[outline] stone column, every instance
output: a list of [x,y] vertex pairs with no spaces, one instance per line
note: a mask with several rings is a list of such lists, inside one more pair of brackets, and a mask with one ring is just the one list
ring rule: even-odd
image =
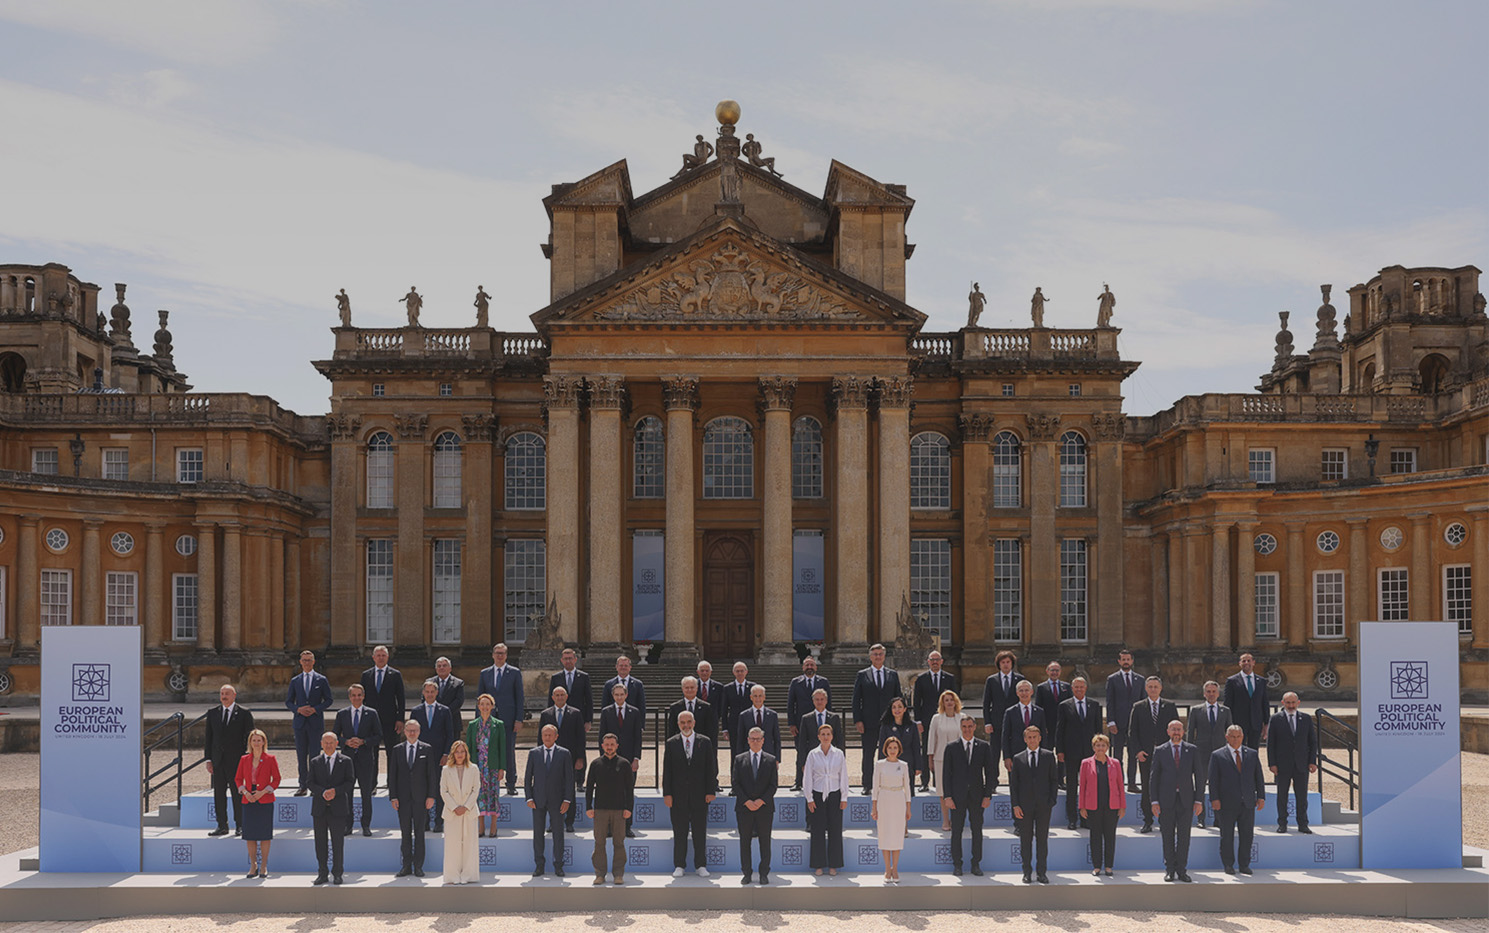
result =
[[[422,414],[394,415],[397,440],[395,447],[395,502],[397,509],[397,534],[395,556],[394,634],[396,643],[405,649],[429,645],[429,608],[426,598],[426,581],[433,571],[428,560],[424,524],[424,508],[427,501],[425,473],[425,464],[429,454],[425,442],[428,418]],[[361,626],[353,627],[353,638],[344,646],[359,645],[363,640]],[[355,579],[362,580],[366,568],[359,568]]]
[[500,494],[500,485],[494,482],[493,465],[496,420],[493,415],[483,413],[462,417],[463,436],[462,495],[465,510],[466,530],[462,568],[461,638],[464,645],[481,645],[489,643],[493,616],[492,531],[492,496]]
[[288,651],[298,653],[302,644],[301,564],[301,546],[299,537],[290,537],[286,543],[285,554],[285,602],[286,606],[285,633],[285,646]]
[[1124,644],[1123,622],[1125,611],[1125,576],[1123,512],[1124,508],[1122,440],[1125,435],[1126,416],[1119,412],[1093,415],[1094,442],[1091,446],[1091,461],[1095,468],[1090,484],[1090,493],[1095,499],[1097,522],[1094,562],[1095,597],[1093,625],[1090,634],[1091,646]]
[[1255,562],[1254,535],[1259,523],[1249,520],[1237,522],[1236,562],[1237,566],[1236,583],[1236,618],[1237,638],[1239,645],[1250,645],[1255,643]]
[[286,604],[285,593],[285,542],[282,534],[274,533],[267,538],[268,556],[268,628],[265,638],[265,646],[271,651],[280,651],[286,648],[285,633]]
[[95,519],[88,519],[83,522],[83,546],[80,593],[80,616],[75,620],[77,624],[94,625],[102,624],[104,620],[100,590],[102,581],[101,546],[100,540],[102,521]]
[[665,631],[670,653],[674,647],[681,649],[696,645],[697,629],[695,622],[695,537],[694,418],[699,402],[697,377],[679,376],[663,380],[666,415],[666,441],[665,464],[666,493],[664,581],[665,585]]
[[240,606],[240,647],[251,649],[262,649],[268,645],[270,626],[270,614],[276,589],[271,573],[269,533],[267,529],[244,527],[242,534],[240,571],[237,575]]
[[1149,535],[1151,582],[1151,609],[1147,633],[1136,632],[1130,628],[1124,634],[1124,642],[1128,644],[1168,644],[1167,637],[1170,599],[1169,592],[1168,535],[1155,531]]
[[[361,419],[357,416],[333,414],[326,419],[331,439],[331,484],[329,606],[331,644],[339,646],[359,645],[362,641],[359,609],[362,605],[365,568],[362,549],[357,536],[357,512],[365,494],[365,449],[360,442]],[[299,650],[298,626],[291,622],[287,647]],[[297,614],[291,608],[292,619]]]
[[1362,518],[1345,519],[1348,526],[1348,555],[1347,592],[1345,608],[1345,634],[1348,643],[1357,644],[1358,636],[1358,622],[1375,618],[1377,614],[1372,611],[1374,582],[1370,569],[1368,532],[1368,519]]
[[19,524],[16,590],[17,639],[16,649],[27,650],[39,648],[40,634],[39,572],[38,559],[39,529],[40,516],[32,514],[20,515]]
[[203,651],[216,651],[217,601],[216,547],[216,525],[210,522],[196,523],[198,543],[197,555],[198,623],[197,648]]
[[868,377],[845,376],[833,378],[836,469],[833,492],[833,545],[835,557],[835,640],[857,657],[866,650],[868,643],[869,576],[868,571],[868,426],[867,403],[871,381]]
[[1471,563],[1474,569],[1471,578],[1472,620],[1472,644],[1474,648],[1489,648],[1489,506],[1477,505],[1468,507],[1471,518]]
[[878,398],[878,495],[879,503],[877,632],[872,635],[880,641],[890,642],[897,637],[897,616],[903,600],[908,599],[910,587],[910,407],[914,383],[907,375],[876,379]]
[[222,627],[222,648],[229,651],[238,650],[243,647],[242,624],[242,589],[241,585],[243,564],[242,527],[236,521],[223,524],[223,549],[221,581],[222,607],[221,611]]
[[1304,523],[1286,523],[1287,536],[1286,609],[1286,622],[1283,631],[1286,644],[1301,647],[1309,645],[1311,637],[1309,622],[1310,610],[1310,584],[1305,565]]
[[1164,646],[1180,646],[1185,645],[1187,605],[1185,597],[1185,585],[1188,578],[1185,571],[1185,529],[1181,524],[1170,525],[1167,534],[1168,585],[1167,630]]
[[579,586],[581,517],[580,512],[580,473],[583,462],[579,454],[579,409],[582,381],[578,376],[550,375],[544,377],[545,408],[547,419],[547,477],[546,526],[548,587],[561,619],[559,635],[568,644],[578,640],[580,607]]
[[1411,522],[1411,560],[1409,578],[1408,604],[1412,620],[1429,620],[1442,617],[1441,613],[1434,615],[1432,609],[1434,592],[1442,586],[1434,577],[1431,558],[1432,536],[1431,513],[1420,512],[1407,515]]
[[1233,523],[1216,518],[1211,529],[1211,619],[1210,646],[1216,648],[1227,648],[1231,646],[1230,554],[1230,530]]
[[624,378],[616,376],[602,376],[590,380],[589,511],[589,624],[585,644],[591,646],[603,646],[606,654],[614,654],[620,645],[622,604],[623,504],[622,412],[626,399]]
[[963,596],[963,627],[957,642],[969,646],[991,645],[993,641],[989,582],[992,572],[989,539],[989,443],[993,433],[993,416],[979,413],[963,415],[959,421],[961,431],[963,491],[962,509],[963,571],[961,575],[961,588]]
[[764,423],[763,490],[763,556],[764,640],[761,659],[790,663],[796,659],[792,646],[793,596],[793,511],[791,461],[792,408],[797,379],[781,376],[770,376],[759,380],[761,394],[760,405]]
[[1060,432],[1061,419],[1058,414],[1035,415],[1026,415],[1029,438],[1030,535],[1028,612],[1031,645],[1054,646],[1059,644],[1060,598],[1060,557],[1055,525],[1055,509],[1058,493],[1058,464],[1055,441]]
[[165,628],[165,620],[169,618],[166,599],[163,557],[163,523],[149,522],[146,526],[142,607],[143,611],[144,641],[147,649],[160,649],[168,638]]

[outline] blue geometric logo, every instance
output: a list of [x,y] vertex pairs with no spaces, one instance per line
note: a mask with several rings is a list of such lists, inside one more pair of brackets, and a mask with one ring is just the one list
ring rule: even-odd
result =
[[176,865],[190,865],[192,862],[192,844],[173,844],[171,847],[171,864]]
[[779,804],[778,809],[778,813],[780,820],[784,823],[793,823],[799,820],[800,816],[799,811],[799,803],[793,802]]
[[649,823],[653,822],[655,818],[654,811],[654,804],[650,803],[636,804],[633,814],[634,822]]
[[568,865],[573,864],[573,846],[566,844],[563,848],[562,858],[563,864]]
[[952,864],[951,849],[949,843],[939,843],[935,845],[934,854],[934,860],[936,864],[941,865]]
[[803,864],[803,847],[799,842],[781,845],[781,864],[789,866],[799,866]]
[[1010,849],[1010,860],[1012,864],[1022,864],[1023,859],[1022,854],[1021,843],[1014,843]]
[[1428,688],[1428,663],[1424,661],[1391,661],[1390,666],[1390,698],[1394,700],[1426,699],[1429,695]]
[[861,844],[858,847],[858,860],[860,865],[871,866],[876,866],[880,864],[880,855],[877,845]]
[[78,663],[72,665],[72,702],[106,702],[110,700],[110,679],[111,664]]
[[717,801],[709,805],[707,818],[709,823],[722,823],[726,818],[726,808],[724,803]]
[[1253,842],[1250,855],[1250,864],[1259,864],[1259,843]]
[[1326,863],[1333,864],[1335,856],[1333,843],[1320,842],[1314,844],[1313,859],[1315,863]]
[[280,803],[277,809],[277,815],[278,821],[282,824],[292,824],[297,822],[299,813],[298,807],[292,801],[285,801]]
[[719,866],[723,865],[725,858],[725,847],[721,845],[708,845],[706,848],[706,861],[709,866]]
[[927,800],[922,803],[922,819],[928,821],[937,819],[940,814],[939,803],[934,800]]
[[649,858],[650,850],[647,846],[633,845],[628,847],[627,858],[628,862],[633,866],[649,866]]
[[215,801],[209,801],[207,805],[207,820],[216,822],[217,818],[217,809]]
[[996,801],[992,805],[994,819],[998,821],[1008,821],[1013,819],[1012,806],[1010,802],[1006,801]]
[[871,817],[871,807],[869,803],[861,802],[855,802],[850,804],[849,811],[849,818],[852,823],[861,823],[868,822]]
[[482,846],[479,850],[479,861],[481,866],[494,866],[497,862],[497,853],[494,846]]
[[499,812],[498,819],[502,822],[509,822],[512,818],[510,802],[501,802],[499,805]]

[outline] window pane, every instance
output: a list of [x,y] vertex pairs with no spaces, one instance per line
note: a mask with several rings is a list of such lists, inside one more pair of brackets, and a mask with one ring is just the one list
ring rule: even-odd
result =
[[1393,449],[1390,453],[1389,463],[1390,473],[1395,474],[1414,473],[1417,468],[1416,463],[1417,451],[1413,448],[1406,449]]
[[462,461],[461,442],[458,436],[452,432],[443,432],[435,439],[433,459],[433,507],[438,508],[458,508],[462,506]]
[[1325,481],[1339,481],[1347,478],[1347,449],[1326,449],[1322,451],[1321,470],[1321,478]]
[[173,607],[173,641],[195,641],[198,637],[198,578],[196,574],[178,574],[173,577],[174,588]]
[[137,575],[132,572],[108,572],[106,576],[106,590],[105,623],[111,625],[131,625],[137,622]]
[[366,546],[366,640],[371,643],[393,640],[393,543],[391,539],[369,539]]
[[665,435],[662,421],[653,415],[642,418],[636,425],[633,444],[633,497],[638,498],[663,498],[665,494]]
[[1321,571],[1314,574],[1314,635],[1320,638],[1336,638],[1343,637],[1345,633],[1344,616],[1344,571]]
[[438,644],[458,643],[460,639],[461,613],[461,582],[462,564],[461,541],[454,539],[435,539],[433,543],[433,578],[432,635],[433,641]]
[[188,484],[200,483],[203,479],[203,451],[199,449],[183,449],[177,451],[177,483]]
[[1255,635],[1259,638],[1274,638],[1279,636],[1279,574],[1272,572],[1256,574],[1254,578],[1255,587]]
[[804,417],[796,420],[793,427],[792,450],[792,480],[793,498],[804,499],[815,499],[823,497],[823,442],[821,425],[815,418]]
[[524,642],[537,616],[541,616],[545,609],[546,575],[546,544],[541,539],[508,539],[504,549],[504,612],[505,640]]
[[753,439],[750,425],[741,418],[727,416],[711,420],[705,428],[703,443],[703,497],[707,499],[746,499],[753,497]]
[[103,449],[102,458],[102,478],[107,480],[128,481],[128,450],[124,448]]
[[71,600],[71,572],[66,570],[42,570],[40,576],[41,599],[40,601],[41,625],[72,625]]
[[56,475],[59,471],[58,451],[54,448],[45,448],[43,449],[33,449],[32,454],[32,472],[41,474]]
[[949,443],[946,437],[937,433],[921,433],[912,438],[910,463],[911,477],[911,509],[928,510],[950,509],[951,505],[951,465]]
[[1088,639],[1087,568],[1087,542],[1083,539],[1061,539],[1060,546],[1061,613],[1061,641],[1084,641]]
[[544,439],[536,433],[524,432],[513,435],[507,442],[505,460],[505,508],[511,510],[540,510],[546,508],[546,451]]
[[1079,508],[1087,506],[1086,483],[1087,461],[1086,442],[1080,434],[1072,431],[1062,435],[1060,443],[1060,482],[1059,505],[1063,508]]
[[1384,621],[1407,621],[1410,617],[1408,602],[1408,571],[1404,568],[1391,568],[1379,570],[1379,620]]
[[945,640],[951,636],[951,552],[950,541],[945,539],[911,539],[911,583],[910,604],[912,613],[926,630],[937,633]]
[[1248,477],[1251,482],[1259,484],[1270,484],[1275,481],[1274,464],[1274,451],[1270,449],[1250,449],[1248,453]]
[[995,539],[993,553],[993,624],[995,641],[1020,641],[1022,637],[1022,566],[1021,543],[1018,539]]
[[369,438],[367,450],[367,509],[390,509],[394,507],[393,494],[394,462],[393,440],[391,435],[386,432],[377,432]]
[[1444,566],[1444,620],[1455,622],[1459,633],[1465,635],[1472,635],[1472,571],[1469,565]]
[[1010,432],[1005,431],[997,434],[994,439],[992,452],[993,466],[993,507],[998,508],[1021,508],[1021,445],[1017,436]]

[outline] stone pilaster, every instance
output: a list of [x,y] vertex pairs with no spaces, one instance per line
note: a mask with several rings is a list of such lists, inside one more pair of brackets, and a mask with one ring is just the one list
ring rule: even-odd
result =
[[622,414],[626,396],[624,379],[618,376],[601,376],[589,380],[590,400],[589,487],[589,624],[585,644],[611,647],[620,645],[622,600],[623,504]]
[[302,630],[301,599],[302,595],[301,578],[301,545],[299,536],[292,536],[287,540],[285,550],[285,599],[286,607],[285,630],[285,646],[290,652],[298,653],[302,646]]
[[1411,555],[1408,596],[1411,620],[1427,620],[1442,618],[1442,614],[1433,614],[1433,594],[1441,589],[1441,582],[1433,577],[1431,555],[1433,535],[1431,513],[1420,512],[1407,515],[1411,522],[1410,535]]
[[16,606],[17,624],[17,649],[30,651],[39,648],[40,634],[39,570],[38,562],[39,528],[40,516],[28,514],[20,516],[17,552]]
[[463,448],[463,473],[466,531],[462,561],[462,598],[461,635],[464,645],[483,645],[491,642],[493,620],[498,614],[493,612],[492,496],[501,494],[501,487],[494,476],[494,442],[497,421],[491,414],[484,414],[462,416]]
[[1472,619],[1472,647],[1477,648],[1489,648],[1489,570],[1481,568],[1489,568],[1489,506],[1479,505],[1468,508],[1471,520],[1470,531],[1471,561],[1474,568],[1471,579]]
[[546,527],[548,583],[552,602],[561,617],[560,637],[566,642],[576,643],[580,629],[580,482],[579,423],[582,380],[574,376],[550,375],[544,377],[545,413],[547,421],[547,472]]
[[[333,414],[326,418],[331,439],[330,590],[330,642],[338,646],[360,645],[363,640],[359,609],[363,604],[365,593],[365,564],[357,533],[357,513],[366,491],[365,448],[360,442],[361,418],[349,415]],[[298,650],[298,637],[290,640],[287,647]],[[293,605],[290,610],[293,615],[298,611]]]
[[143,594],[141,605],[143,615],[144,641],[147,650],[160,648],[168,638],[164,621],[170,617],[167,608],[164,574],[163,524],[159,522],[147,522],[146,529],[144,557]]
[[988,498],[990,465],[989,450],[994,424],[992,415],[978,413],[961,416],[963,494],[962,509],[963,571],[962,575],[963,613],[963,629],[956,641],[967,646],[991,645],[993,641],[989,583],[992,573],[988,527],[990,516]]
[[1307,646],[1312,638],[1308,620],[1310,615],[1310,581],[1306,572],[1305,559],[1304,524],[1295,522],[1286,524],[1287,535],[1286,608],[1283,632],[1287,645],[1300,647]]
[[1059,415],[1031,415],[1026,416],[1029,438],[1030,535],[1028,611],[1031,644],[1049,646],[1059,644],[1060,596],[1060,563],[1059,544],[1055,530],[1055,509],[1058,492],[1058,461],[1055,448],[1061,420]]
[[1127,418],[1120,413],[1099,413],[1093,417],[1094,442],[1090,445],[1094,474],[1090,484],[1090,494],[1095,500],[1097,523],[1094,562],[1094,616],[1090,639],[1090,645],[1125,644],[1123,625],[1125,606],[1125,576],[1123,512],[1124,508],[1124,482],[1122,448]]
[[760,380],[760,407],[764,420],[763,523],[764,658],[789,662],[796,658],[792,649],[793,589],[791,454],[791,414],[797,382],[793,377],[771,376]]
[[[395,585],[394,606],[394,636],[398,645],[421,646],[429,643],[429,626],[427,622],[430,610],[426,597],[426,582],[432,575],[432,566],[428,559],[424,523],[426,496],[425,464],[428,458],[426,440],[428,417],[423,414],[401,414],[394,417],[396,435],[394,499],[397,509],[397,535],[394,562]],[[360,644],[365,639],[365,629],[359,626],[350,645]],[[355,578],[361,580],[365,571],[364,566]]]
[[1346,519],[1348,530],[1348,569],[1346,586],[1345,623],[1346,640],[1350,643],[1358,643],[1358,621],[1374,619],[1378,615],[1373,610],[1374,575],[1370,572],[1370,543],[1368,537],[1368,518],[1357,517]]
[[242,591],[243,559],[242,528],[236,521],[223,524],[223,535],[221,589],[222,648],[229,651],[240,650],[243,646]]
[[1235,546],[1236,564],[1236,619],[1237,639],[1238,645],[1253,645],[1256,640],[1255,597],[1255,560],[1254,537],[1258,524],[1254,521],[1244,520],[1236,523],[1237,537]]
[[217,581],[217,566],[216,525],[210,522],[198,522],[196,526],[198,545],[197,549],[198,635],[196,643],[200,651],[216,651],[218,586]]
[[699,402],[699,381],[695,376],[677,376],[663,380],[666,415],[666,495],[664,575],[665,579],[665,630],[667,643],[681,650],[696,644],[698,628],[695,621],[695,513],[696,487],[694,473],[694,421]]
[[88,519],[83,521],[83,547],[81,577],[79,589],[81,596],[79,616],[75,620],[75,624],[92,625],[103,624],[104,616],[100,590],[102,581],[101,552],[101,537],[102,520]]
[[264,638],[264,646],[271,651],[285,650],[285,622],[286,614],[285,591],[285,544],[283,534],[276,532],[266,537],[269,588],[268,599],[268,626]]
[[[868,557],[868,505],[866,498],[869,480],[868,445],[868,396],[872,381],[868,377],[846,376],[834,378],[832,385],[836,458],[833,504],[835,569],[835,642],[849,647],[850,652],[863,652],[868,644],[869,582]],[[833,631],[829,631],[829,640],[833,640]]]
[[1169,526],[1167,536],[1168,598],[1165,646],[1183,645],[1185,636],[1185,587],[1186,579],[1184,558],[1185,546],[1184,532],[1181,525]]
[[897,637],[897,617],[902,601],[910,595],[910,514],[909,421],[913,384],[908,375],[876,379],[878,400],[879,484],[878,584],[877,631],[871,636],[887,643]]
[[1230,540],[1231,522],[1216,518],[1211,530],[1211,559],[1210,588],[1211,602],[1210,613],[1211,619],[1210,644],[1212,648],[1231,648]]

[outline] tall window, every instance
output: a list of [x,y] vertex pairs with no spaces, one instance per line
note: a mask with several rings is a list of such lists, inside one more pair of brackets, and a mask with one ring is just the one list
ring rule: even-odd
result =
[[1340,481],[1347,479],[1348,467],[1348,450],[1343,448],[1327,448],[1322,451],[1321,464],[1321,480],[1326,481]]
[[1275,450],[1268,448],[1253,448],[1248,451],[1248,478],[1250,482],[1258,484],[1275,484]]
[[910,473],[911,508],[921,510],[942,510],[951,508],[951,467],[950,446],[947,438],[939,433],[925,432],[914,436],[911,440]]
[[55,475],[59,472],[58,450],[54,448],[34,448],[32,452],[32,463],[31,472],[40,474]]
[[433,544],[433,572],[432,639],[435,644],[459,643],[461,634],[461,584],[462,562],[461,542],[456,539],[434,539]]
[[993,474],[993,507],[998,508],[1021,508],[1021,444],[1019,438],[1010,431],[1002,431],[994,437],[992,448]]
[[177,449],[177,482],[183,484],[194,484],[202,482],[204,475],[204,457],[203,450],[199,448]]
[[1340,570],[1315,571],[1313,592],[1314,616],[1314,637],[1324,639],[1343,638],[1345,634],[1344,593],[1344,572]]
[[102,478],[106,480],[121,481],[127,481],[129,477],[128,448],[104,448],[102,452]]
[[1280,635],[1279,620],[1279,574],[1275,572],[1265,572],[1254,574],[1255,636],[1259,638],[1276,638]]
[[458,508],[462,506],[462,447],[460,437],[453,432],[447,431],[436,436],[433,449],[433,507],[438,508]]
[[665,437],[663,422],[655,416],[646,416],[639,420],[635,427],[633,446],[633,497],[638,498],[663,498],[665,494]]
[[1450,564],[1443,568],[1443,617],[1446,621],[1458,623],[1458,635],[1474,635],[1474,570],[1467,564]]
[[1407,568],[1384,568],[1379,571],[1378,589],[1379,621],[1406,621],[1410,619],[1408,574]]
[[792,441],[792,496],[798,499],[818,499],[823,497],[823,436],[820,422],[811,417],[801,417],[794,422]]
[[546,577],[546,543],[540,539],[508,539],[504,549],[504,614],[505,638],[509,641],[524,642],[533,624],[533,618],[542,614],[545,609]]
[[6,567],[0,567],[0,640],[9,637],[7,626],[8,619],[6,611],[8,604],[7,579]]
[[71,570],[41,570],[40,575],[40,621],[42,625],[72,625]]
[[945,639],[951,636],[951,552],[950,541],[946,539],[911,539],[911,581],[910,604],[913,615],[927,630],[939,634]]
[[747,499],[753,497],[753,439],[750,424],[739,417],[724,416],[710,421],[705,427],[703,441],[703,498],[708,499]]
[[1086,479],[1087,471],[1087,447],[1085,439],[1078,432],[1068,431],[1063,434],[1060,440],[1059,466],[1060,474],[1059,506],[1063,508],[1081,508],[1087,505]]
[[993,553],[993,625],[995,641],[1022,641],[1022,557],[1020,540],[999,538],[994,540]]
[[373,643],[391,641],[394,635],[393,584],[394,577],[393,544],[392,539],[369,539],[366,544],[366,642]]
[[106,590],[105,623],[111,625],[134,625],[138,619],[137,605],[137,574],[132,572],[107,572],[106,577]]
[[172,637],[174,641],[195,641],[198,637],[198,574],[174,574],[173,579],[173,588]]
[[1060,549],[1061,619],[1060,617],[1061,641],[1076,642],[1088,640],[1088,583],[1087,540],[1073,539],[1061,539]]
[[1389,458],[1389,472],[1393,474],[1402,474],[1413,473],[1417,471],[1417,450],[1413,448],[1395,448],[1390,451]]
[[375,432],[368,440],[366,460],[367,490],[367,509],[390,509],[394,507],[394,459],[393,438],[388,432]]
[[519,432],[508,439],[505,448],[505,508],[509,510],[540,510],[546,508],[546,448],[544,439],[534,432]]

